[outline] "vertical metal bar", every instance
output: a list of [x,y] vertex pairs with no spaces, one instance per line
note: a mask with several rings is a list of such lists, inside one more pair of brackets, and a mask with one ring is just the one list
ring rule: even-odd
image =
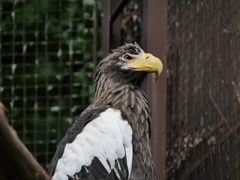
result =
[[166,149],[165,151],[166,145],[166,77],[166,53],[167,31],[167,0],[155,0],[147,1],[149,0],[144,0],[144,6],[143,14],[144,18],[143,29],[143,45],[144,49],[158,57],[162,60],[164,67],[163,71],[160,77],[156,79],[153,74],[148,76],[147,85],[147,94],[149,98],[150,104],[152,111],[152,125],[152,130],[151,145],[153,158],[157,169],[159,179],[165,179]]
[[119,0],[102,0],[103,13],[102,24],[102,46],[103,52],[102,56],[104,57],[109,53],[110,49],[116,48],[117,47],[121,45],[121,27],[120,29],[121,23],[121,18],[120,13],[123,8],[128,2],[130,0],[124,0],[119,3]]
[[[13,110],[14,112],[15,106],[15,95],[14,97],[15,92],[15,88],[14,83],[15,85],[15,79],[13,71],[12,73],[11,76],[12,74],[11,90],[11,110]],[[15,40],[16,30],[16,25],[15,16],[12,17],[14,17],[13,19],[12,26],[13,24],[12,28],[13,26],[12,31],[12,54],[15,54],[15,42],[16,44]],[[15,56],[12,56],[12,65],[15,65]],[[15,13],[16,6],[14,3],[13,12]],[[12,118],[13,126],[14,128],[14,121],[12,116]]]
[[[39,35],[38,31],[39,27],[39,20],[37,20],[36,23],[35,32],[38,32],[35,35],[36,40],[35,41],[36,45],[35,46],[35,53],[36,57],[35,61],[38,61],[36,62],[35,63],[35,71],[36,75],[37,75],[38,70],[38,65],[39,59],[37,59],[39,56],[39,51],[38,53],[39,45]],[[37,116],[38,112],[37,107],[36,109],[34,104],[34,117],[33,121],[34,125],[34,131],[33,135],[34,145],[34,151],[37,150],[37,143],[36,145],[37,139]],[[37,103],[38,101],[38,97],[37,99],[38,93],[38,76],[36,76],[35,75],[34,80],[35,87],[34,90],[34,103]],[[35,1],[35,5],[36,15],[37,17],[39,14],[39,1]],[[49,159],[46,159],[47,163],[48,162],[47,160]],[[47,156],[48,155],[44,156],[47,157]],[[38,107],[38,104],[37,105]]]
[[[45,52],[46,64],[49,65],[49,49],[48,45],[49,41],[49,32],[48,26],[49,28],[49,24],[47,24],[44,31],[46,44],[45,48]],[[48,118],[50,115],[49,111],[50,109],[50,101],[48,88],[50,83],[49,84],[50,74],[48,73],[46,73],[46,97],[47,95],[46,104],[46,114]],[[46,145],[46,150],[48,153],[49,149],[49,146],[48,142],[49,138],[49,121],[46,121],[46,134],[45,141],[47,142]],[[45,11],[45,18],[46,22],[49,22],[49,9],[50,5],[49,1],[46,1],[46,7],[47,7]],[[45,166],[48,162],[48,155],[45,162]],[[37,128],[33,130],[36,132],[37,131],[38,133],[38,127],[35,127]],[[35,143],[37,143],[36,141]]]
[[93,36],[93,59],[94,69],[96,68],[97,64],[97,33],[98,35],[97,31],[98,29],[97,26],[98,28],[98,24],[97,11],[98,11],[97,4],[97,0],[94,0],[93,7],[93,27],[94,31]]
[[[23,118],[23,135],[22,139],[23,143],[26,143],[26,134],[27,134],[26,130],[27,130],[26,122],[27,112],[26,114],[27,106],[27,88],[26,65],[26,50],[27,46],[26,41],[26,7],[26,3],[24,0],[23,5],[23,14],[22,25],[23,25],[22,29],[23,29],[22,37],[23,53],[22,51],[23,63]],[[33,153],[36,158],[36,145],[34,141],[34,153]],[[12,111],[15,109],[11,109]]]
[[102,0],[103,17],[102,18],[102,51],[103,49],[102,56],[104,57],[109,53],[110,47],[110,0]]
[[[73,46],[73,23],[73,14],[71,12],[73,8],[73,2],[70,2],[70,6],[69,10],[70,16],[68,20],[69,34],[69,42],[68,46],[69,60],[69,65],[70,63],[69,70],[70,77],[69,80],[69,90],[70,94],[69,101],[69,109],[70,109],[73,107],[73,97],[71,96],[73,93],[73,72],[74,74],[73,67],[73,53],[74,55]],[[73,119],[73,112],[70,110],[69,113],[71,119]],[[83,12],[85,12],[85,7],[83,4]],[[84,53],[86,49],[84,45],[83,47]],[[84,21],[85,19],[82,21],[85,23]],[[83,102],[83,99],[82,100]]]
[[[57,141],[56,146],[59,143],[62,137],[61,138],[62,126],[62,111],[60,111],[62,110],[58,111],[57,124],[57,136],[56,143]],[[63,4],[62,0],[59,0],[59,12],[60,10],[59,17],[59,25],[62,22],[63,18],[62,14],[63,14],[64,9],[62,9],[63,5]],[[58,93],[59,97],[62,97],[63,92],[62,92],[63,90],[62,89],[63,85],[61,80],[58,80]],[[62,36],[59,36],[59,43],[58,45],[60,50],[63,51],[64,51],[62,43],[63,41]],[[63,60],[64,62],[62,55],[60,55],[59,58],[59,69],[61,69],[63,65]],[[59,30],[59,34],[61,34],[63,30],[62,26],[58,27],[60,28]],[[58,101],[60,105],[60,98]]]
[[[119,0],[112,0],[111,2],[110,9],[110,13],[111,15],[114,14],[115,12],[115,16],[114,21],[111,22],[110,23],[110,49],[114,49],[120,46],[121,44],[121,18],[120,14],[121,14],[118,10],[118,14],[116,14],[116,9],[119,9],[119,4]],[[111,21],[113,16],[110,17],[110,21]],[[122,9],[122,8],[120,9],[121,11]],[[126,0],[125,1],[126,3]],[[121,3],[122,5],[122,2]]]

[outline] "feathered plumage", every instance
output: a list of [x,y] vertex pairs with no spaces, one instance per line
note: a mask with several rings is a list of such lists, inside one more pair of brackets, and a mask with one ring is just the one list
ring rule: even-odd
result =
[[162,67],[161,61],[150,54],[145,54],[138,44],[127,44],[118,48],[100,62],[95,73],[94,80],[94,96],[93,101],[77,119],[60,143],[49,167],[49,173],[55,180],[80,179],[87,179],[96,180],[100,179],[113,180],[125,180],[129,179],[134,180],[152,180],[157,179],[156,173],[151,154],[149,141],[150,135],[150,124],[151,120],[150,111],[148,100],[144,93],[139,87],[149,72],[156,72],[160,74]]

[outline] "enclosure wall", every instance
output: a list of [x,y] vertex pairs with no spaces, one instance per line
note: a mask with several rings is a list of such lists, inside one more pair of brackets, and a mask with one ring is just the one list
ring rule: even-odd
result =
[[168,0],[168,73],[169,71],[168,86],[167,117],[167,171],[168,179],[199,179],[203,180],[216,179],[240,179],[240,74],[240,1],[234,0],[229,1],[223,0],[197,1],[180,1]]

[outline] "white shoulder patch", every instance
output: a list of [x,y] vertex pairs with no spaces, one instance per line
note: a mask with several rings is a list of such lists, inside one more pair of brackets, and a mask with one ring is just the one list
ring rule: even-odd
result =
[[[110,108],[105,111],[101,113],[98,117],[90,122],[86,125],[81,133],[77,135],[75,140],[71,143],[67,144],[64,150],[63,156],[59,160],[56,167],[55,173],[52,180],[68,180],[68,176],[72,176],[81,170],[82,166],[89,166],[91,163],[94,157],[98,158],[108,172],[110,173],[115,166],[115,160],[119,158],[123,158],[126,154],[127,160],[127,164],[130,178],[132,163],[132,129],[127,120],[122,119],[121,112],[112,108]],[[107,162],[107,160],[110,164],[110,167]]]

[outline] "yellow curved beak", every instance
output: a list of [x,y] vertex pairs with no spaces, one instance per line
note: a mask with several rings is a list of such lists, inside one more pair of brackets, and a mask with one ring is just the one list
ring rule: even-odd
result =
[[135,71],[140,71],[153,72],[157,72],[159,76],[161,74],[163,67],[163,65],[160,59],[156,57],[149,53],[144,53],[146,54],[139,55],[135,55],[127,54],[134,59],[134,60],[127,64],[127,66]]

